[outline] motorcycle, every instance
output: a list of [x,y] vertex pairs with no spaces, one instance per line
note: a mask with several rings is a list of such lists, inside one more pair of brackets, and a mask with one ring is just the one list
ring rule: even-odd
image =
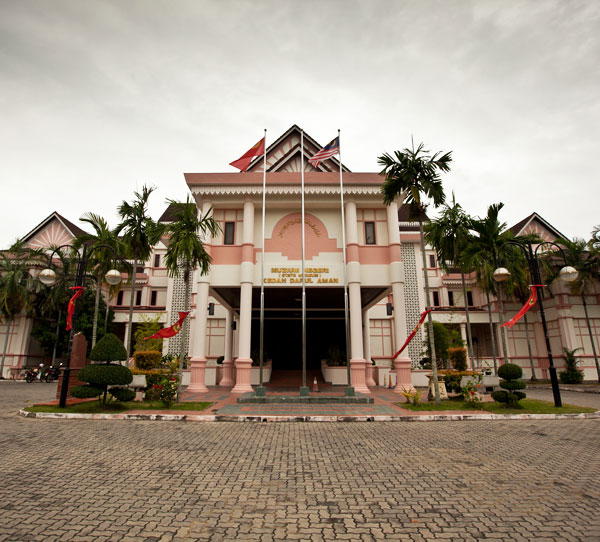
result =
[[41,366],[33,368],[29,368],[25,370],[25,379],[27,383],[31,383],[37,380],[42,381],[42,372],[43,364],[39,364]]
[[60,373],[60,369],[62,365],[62,363],[61,362],[59,366],[49,367],[43,374],[43,380],[48,383],[59,379]]

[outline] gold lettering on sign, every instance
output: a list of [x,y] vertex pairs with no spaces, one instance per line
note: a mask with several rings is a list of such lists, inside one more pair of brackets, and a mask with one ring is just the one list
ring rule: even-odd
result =
[[[296,218],[285,223],[281,229],[279,233],[279,238],[283,238],[284,233],[288,230],[290,226],[301,223],[301,218]],[[309,220],[305,218],[305,224],[309,226],[313,231],[318,238],[321,234],[320,231],[314,223]]]
[[[299,267],[271,267],[270,272],[278,276],[263,279],[265,284],[302,284],[302,274]],[[335,277],[329,277],[323,275],[329,275],[330,271],[329,267],[310,267],[305,269],[304,278],[305,284],[339,284],[339,278]]]

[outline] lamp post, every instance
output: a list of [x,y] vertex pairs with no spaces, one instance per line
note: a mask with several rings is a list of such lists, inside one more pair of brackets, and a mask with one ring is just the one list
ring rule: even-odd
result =
[[[576,269],[567,265],[566,257],[561,247],[553,242],[543,242],[537,245],[534,250],[531,242],[527,241],[518,241],[510,240],[505,243],[518,246],[524,253],[529,269],[533,284],[531,285],[539,290],[538,300],[548,356],[550,376],[555,406],[562,407],[561,399],[556,369],[554,365],[543,304],[543,286],[539,267],[538,252],[541,246],[551,245],[557,248],[562,255],[565,265],[559,272],[559,277],[566,282],[570,282],[576,280],[578,273]],[[509,278],[510,274],[507,268],[499,267],[494,272],[494,280],[498,282],[504,282]]]
[[[95,245],[89,252],[85,244],[80,254],[72,245],[66,244],[58,247],[52,252],[49,258],[49,267],[41,271],[38,278],[45,285],[50,287],[56,283],[57,277],[55,272],[52,268],[52,259],[55,253],[63,248],[70,248],[74,250],[77,255],[77,266],[75,276],[75,287],[82,287],[84,282],[85,272],[90,255],[97,249],[106,248],[112,250],[114,257],[115,267],[117,258],[116,252],[114,248],[107,245]],[[70,372],[70,366],[71,356],[74,334],[74,327],[71,326],[68,346],[67,355],[63,369],[63,376],[60,393],[59,408],[65,408],[68,391]],[[117,285],[121,280],[121,274],[118,270],[113,268],[106,273],[105,278],[110,285]],[[73,311],[76,305],[76,297],[73,301]]]

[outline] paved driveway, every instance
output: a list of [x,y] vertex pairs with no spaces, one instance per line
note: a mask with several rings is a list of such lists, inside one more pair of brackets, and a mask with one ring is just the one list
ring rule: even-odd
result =
[[23,402],[50,398],[56,385],[0,383],[0,541],[61,540],[96,541],[297,540],[517,540],[554,541],[599,540],[600,420],[382,423],[199,423],[25,419],[14,414]]

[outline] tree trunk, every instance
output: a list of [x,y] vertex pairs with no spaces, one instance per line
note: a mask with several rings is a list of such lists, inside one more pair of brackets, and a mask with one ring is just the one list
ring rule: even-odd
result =
[[102,281],[102,275],[100,272],[97,278],[96,289],[95,303],[93,320],[92,339],[91,348],[93,349],[96,343],[97,336],[98,318],[99,306],[101,285]]
[[128,361],[131,355],[132,344],[133,310],[134,305],[135,285],[135,280],[137,268],[137,256],[134,255],[134,266],[131,277],[131,289],[128,326],[128,330],[126,340],[126,345],[127,355]]
[[467,333],[467,342],[468,352],[471,363],[471,367],[474,371],[475,368],[474,359],[474,354],[472,338],[472,333],[470,321],[469,309],[467,295],[465,276],[461,269],[461,279],[463,292],[463,296],[465,308],[465,313]]
[[495,334],[494,330],[492,313],[489,292],[486,291],[486,295],[487,299],[489,320],[491,338],[492,342],[492,351],[494,367],[494,374],[497,375],[498,369],[497,362],[496,347]]
[[105,333],[107,332],[108,320],[109,312],[110,298],[111,300],[110,291],[110,285],[107,290],[106,303],[105,318],[104,327]]
[[[177,402],[180,402],[182,391],[182,385],[183,363],[189,347],[189,318],[186,318],[183,323],[183,328],[181,331],[182,334],[181,339],[181,350],[178,368],[178,381]],[[184,274],[184,282],[185,286],[184,293],[184,311],[189,311],[190,303],[190,278],[191,270],[189,265],[186,262]]]
[[507,342],[506,333],[506,329],[502,326],[504,323],[504,312],[502,292],[502,284],[498,284],[498,308],[500,324],[500,332],[502,340],[503,350],[504,364],[509,363]]
[[532,376],[531,377],[531,381],[537,381],[537,378],[535,374],[534,362],[533,359],[530,339],[529,330],[529,326],[528,322],[527,313],[525,313],[524,318],[526,337],[527,344],[530,363],[531,372]]
[[4,379],[3,373],[4,369],[5,360],[7,349],[11,323],[10,321],[7,321],[7,326],[5,339],[4,343],[3,352],[0,364],[0,379]]
[[598,376],[598,380],[600,383],[600,366],[597,353],[595,346],[595,343],[590,321],[586,302],[584,292],[581,293],[585,315],[587,325],[591,343],[593,353],[596,367]]
[[[435,350],[433,325],[431,311],[427,315],[428,334],[431,357],[432,376],[434,385],[435,404],[440,405],[440,399],[437,368],[437,358]],[[428,277],[423,228],[423,223],[421,218],[419,218],[419,228],[423,265],[426,299],[426,309],[430,302],[429,281]]]

